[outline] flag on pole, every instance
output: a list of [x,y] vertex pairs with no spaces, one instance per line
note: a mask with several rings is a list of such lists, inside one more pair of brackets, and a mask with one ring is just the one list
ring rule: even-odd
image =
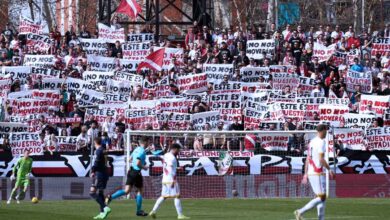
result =
[[137,68],[137,72],[141,71],[142,68],[148,68],[153,70],[160,71],[162,70],[165,48],[162,48],[148,55],[145,59],[145,60],[140,63]]
[[136,0],[122,0],[116,11],[118,13],[124,14],[130,17],[131,18],[135,19],[138,16],[136,15],[142,11],[142,10],[140,5],[138,4]]

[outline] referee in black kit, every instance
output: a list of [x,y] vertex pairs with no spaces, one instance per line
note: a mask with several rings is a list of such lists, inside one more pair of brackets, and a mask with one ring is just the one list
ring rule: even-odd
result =
[[110,214],[111,210],[105,203],[104,193],[109,177],[107,170],[107,165],[106,167],[107,162],[105,154],[105,150],[101,143],[101,138],[97,136],[94,140],[95,152],[93,160],[93,165],[91,169],[91,173],[90,175],[92,179],[92,184],[90,190],[90,196],[99,204],[100,208],[100,213],[93,219],[106,219],[109,214]]

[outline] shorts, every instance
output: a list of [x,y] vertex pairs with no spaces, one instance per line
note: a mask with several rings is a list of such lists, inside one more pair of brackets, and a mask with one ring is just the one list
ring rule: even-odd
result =
[[322,196],[326,194],[326,179],[325,175],[311,175],[307,178],[309,178],[309,181],[314,193],[315,193],[316,196]]
[[97,189],[98,190],[102,190],[106,189],[107,183],[109,178],[107,174],[100,172],[96,172],[95,176],[92,180],[92,184],[91,187],[93,187]]
[[131,187],[135,186],[137,188],[143,188],[143,177],[141,173],[141,171],[138,171],[131,168],[128,172],[127,176],[126,185],[133,186]]
[[178,198],[180,195],[180,188],[178,183],[174,183],[173,187],[172,188],[172,183],[168,184],[162,184],[162,191],[161,196],[164,198]]
[[29,178],[17,178],[15,185],[15,187],[23,187],[25,188],[29,186],[30,184]]

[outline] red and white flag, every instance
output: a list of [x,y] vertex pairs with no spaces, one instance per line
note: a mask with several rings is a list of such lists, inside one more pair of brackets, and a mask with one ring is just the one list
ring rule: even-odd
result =
[[142,11],[141,7],[137,2],[136,0],[122,0],[116,11],[117,13],[121,13],[127,15],[131,18],[135,19],[138,16],[136,15]]
[[162,48],[150,54],[139,64],[137,68],[137,72],[141,71],[142,68],[148,68],[153,70],[160,71],[162,70],[165,48]]

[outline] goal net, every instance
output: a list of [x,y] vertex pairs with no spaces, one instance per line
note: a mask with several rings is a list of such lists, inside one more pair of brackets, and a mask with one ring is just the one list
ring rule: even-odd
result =
[[[145,198],[156,198],[161,194],[162,162],[162,155],[169,150],[170,146],[174,143],[180,144],[182,148],[178,158],[180,169],[178,169],[178,180],[181,190],[181,197],[187,198],[287,198],[309,197],[313,196],[310,186],[301,184],[302,177],[304,170],[307,147],[310,140],[315,136],[316,131],[297,131],[127,131],[125,136],[126,144],[125,154],[128,159],[131,153],[138,145],[138,140],[145,135],[149,138],[147,162],[149,169],[142,172],[144,178]],[[128,163],[125,170],[129,170]],[[326,158],[328,159],[328,152]]]

